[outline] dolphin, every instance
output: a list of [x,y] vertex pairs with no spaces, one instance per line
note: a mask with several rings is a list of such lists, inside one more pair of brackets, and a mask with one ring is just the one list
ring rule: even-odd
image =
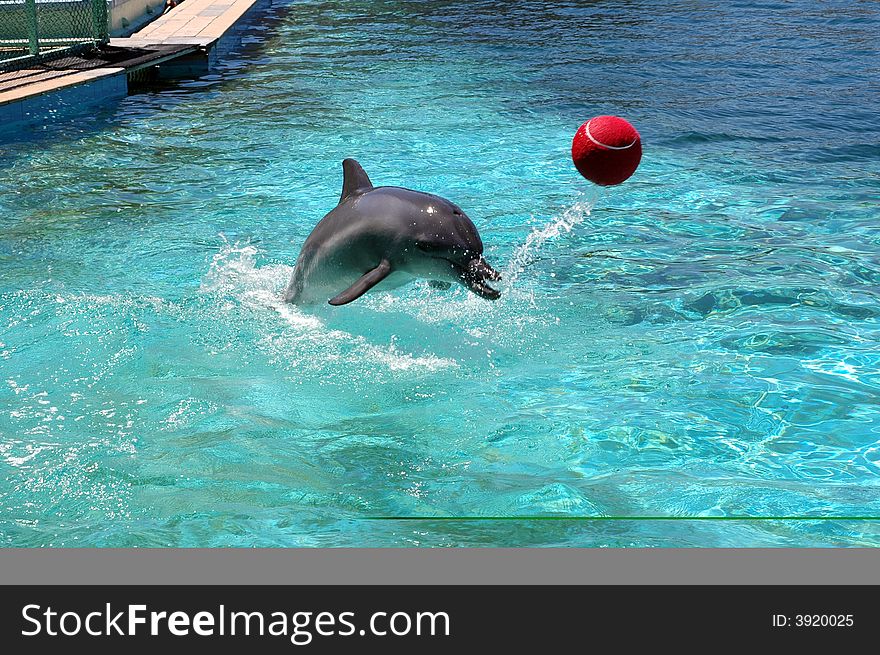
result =
[[439,196],[398,187],[374,187],[361,165],[353,159],[344,159],[343,164],[343,186],[339,204],[318,223],[306,240],[296,262],[290,282],[283,295],[284,301],[303,305],[316,304],[329,298],[329,304],[336,306],[350,303],[374,288],[392,289],[419,277],[431,280],[432,285],[447,289],[452,282],[460,283],[480,297],[495,301],[501,294],[486,283],[499,280],[502,276],[483,259],[483,244],[474,224],[457,205]]

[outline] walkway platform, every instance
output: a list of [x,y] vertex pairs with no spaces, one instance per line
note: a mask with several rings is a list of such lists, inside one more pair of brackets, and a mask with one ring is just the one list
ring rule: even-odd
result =
[[254,4],[257,0],[185,0],[184,2],[127,38],[111,39],[111,45],[140,47],[158,44],[195,44],[204,47],[210,47],[235,25]]
[[65,57],[62,61],[51,61],[30,68],[0,73],[0,102],[13,100],[97,79],[104,76],[117,74],[126,71],[136,71],[145,67],[158,65],[175,58],[197,51],[199,46],[191,44],[159,44],[146,47],[130,48],[115,46],[104,47],[100,52]]
[[161,70],[165,78],[207,73],[215,46],[260,0],[186,0],[127,38],[114,38],[98,52],[66,57],[55,62],[50,61],[24,70],[0,73],[0,123],[23,119],[34,107],[45,104],[46,95],[88,85],[89,89],[76,89],[77,101],[117,97],[126,93],[128,80],[146,69]]

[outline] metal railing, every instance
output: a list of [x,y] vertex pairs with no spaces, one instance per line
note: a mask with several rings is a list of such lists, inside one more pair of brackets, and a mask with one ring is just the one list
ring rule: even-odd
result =
[[31,62],[38,62],[71,53],[84,48],[107,42],[109,35],[109,28],[107,0],[0,0],[0,71],[16,69]]

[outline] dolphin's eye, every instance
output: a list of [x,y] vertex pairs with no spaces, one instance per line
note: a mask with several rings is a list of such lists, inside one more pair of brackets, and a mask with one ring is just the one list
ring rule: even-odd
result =
[[454,210],[453,211],[453,215],[458,216],[462,216],[463,214],[462,212],[456,209]]
[[433,249],[429,243],[425,242],[417,242],[416,247],[420,250],[424,252],[429,252]]

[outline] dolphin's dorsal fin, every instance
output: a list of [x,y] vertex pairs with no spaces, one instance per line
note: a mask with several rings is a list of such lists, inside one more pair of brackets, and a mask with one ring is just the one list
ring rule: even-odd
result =
[[340,202],[341,203],[353,195],[360,194],[372,190],[373,186],[369,178],[364,170],[356,160],[349,158],[342,161],[344,179]]

